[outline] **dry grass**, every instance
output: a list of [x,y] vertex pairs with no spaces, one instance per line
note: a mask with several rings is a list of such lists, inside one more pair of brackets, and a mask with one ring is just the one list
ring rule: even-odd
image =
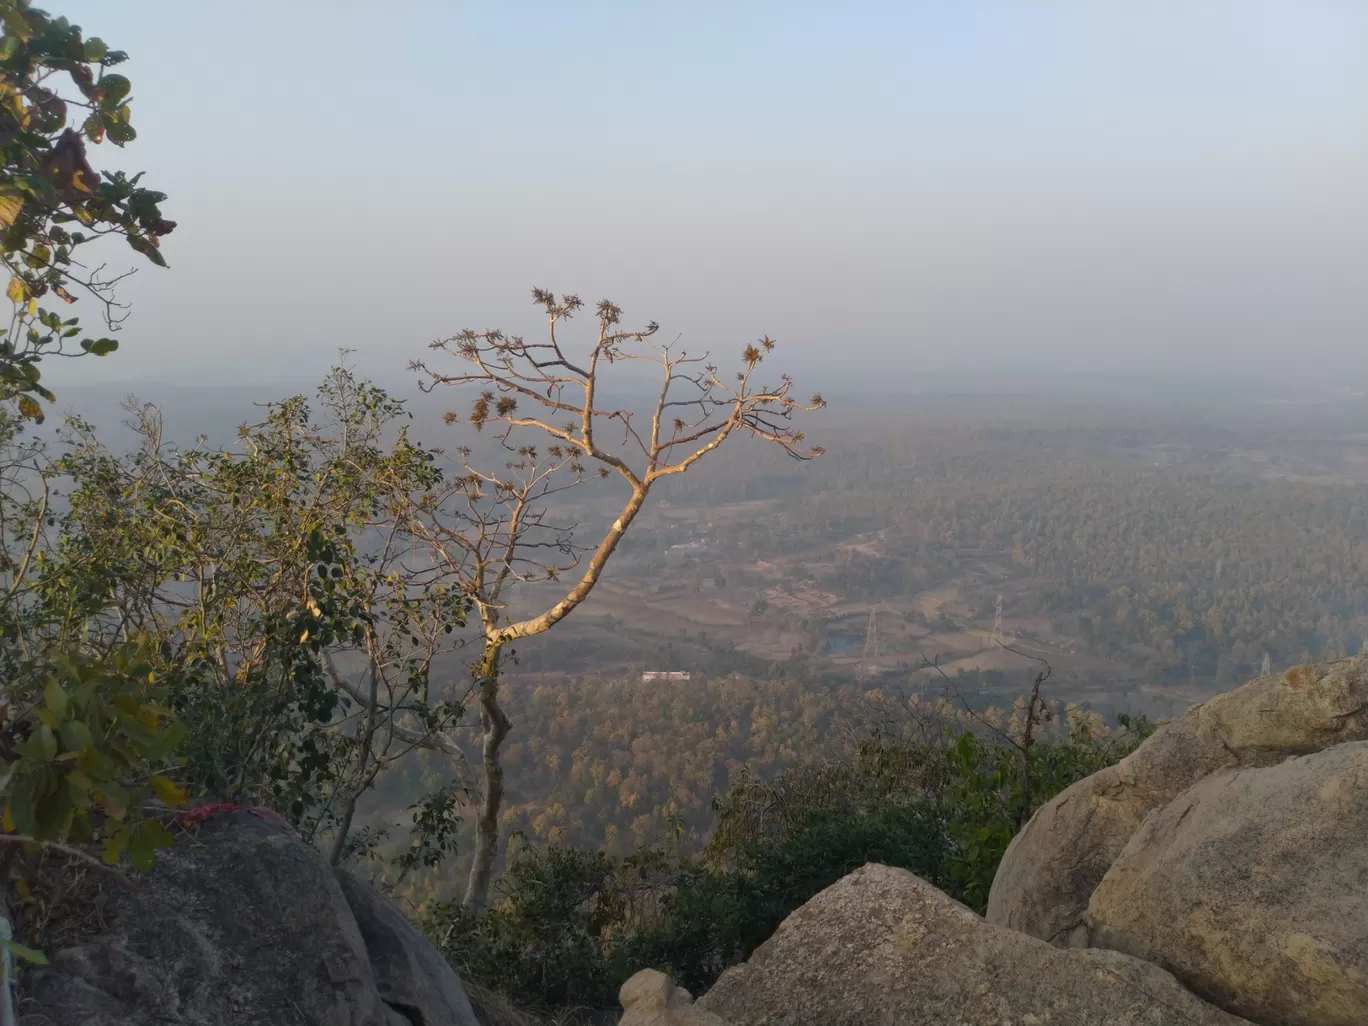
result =
[[111,911],[109,906],[111,890],[121,884],[113,875],[60,853],[46,852],[20,869],[20,883],[12,888],[9,901],[18,921],[17,925],[26,944],[44,951],[54,951],[82,944],[106,932],[109,928]]
[[583,1011],[569,1009],[559,1010],[553,1013],[535,1014],[517,1007],[504,995],[467,981],[465,988],[479,1022],[484,1026],[612,1026],[618,1021],[620,1013]]

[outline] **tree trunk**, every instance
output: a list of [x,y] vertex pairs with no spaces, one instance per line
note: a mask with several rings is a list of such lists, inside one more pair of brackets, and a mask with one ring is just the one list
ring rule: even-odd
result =
[[340,864],[360,796],[368,785],[366,777],[367,764],[370,757],[376,729],[378,688],[378,665],[372,660],[370,670],[366,723],[362,734],[358,760],[357,779],[348,796],[344,813],[329,858],[330,865],[336,866]]
[[493,868],[498,849],[499,819],[504,792],[504,779],[500,753],[501,744],[512,726],[498,703],[498,681],[497,660],[497,655],[487,661],[480,691],[481,722],[484,729],[482,748],[484,780],[484,793],[476,823],[476,846],[463,905],[474,910],[481,910],[487,906]]
[[463,905],[476,910],[486,908],[494,863],[497,856],[499,815],[505,789],[500,747],[512,725],[498,704],[499,656],[504,645],[517,639],[544,633],[569,614],[587,597],[599,578],[604,566],[644,503],[650,484],[637,484],[622,511],[592,556],[582,578],[561,601],[539,616],[500,628],[492,619],[485,618],[485,650],[476,672],[479,681],[481,720],[484,731],[482,749],[485,789],[476,823],[476,846]]

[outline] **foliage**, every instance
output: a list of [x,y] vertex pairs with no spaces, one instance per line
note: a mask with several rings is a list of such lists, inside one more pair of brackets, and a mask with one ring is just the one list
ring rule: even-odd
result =
[[[123,315],[112,294],[117,281],[85,268],[78,253],[103,236],[118,236],[155,264],[165,266],[159,241],[176,227],[160,213],[164,195],[140,185],[141,174],[95,171],[87,161],[85,143],[111,142],[120,148],[137,136],[130,122],[130,80],[112,69],[128,58],[97,37],[84,37],[80,27],[30,6],[25,0],[0,0],[0,253],[10,277],[6,294],[15,306],[9,326],[0,337],[0,401],[15,400],[22,416],[40,421],[43,415],[35,397],[53,399],[51,391],[40,383],[39,363],[46,357],[77,352],[103,356],[118,347],[114,338],[80,338],[78,351],[68,345],[82,333],[78,321],[38,305],[48,295],[70,305],[76,299],[71,290],[84,291],[101,304],[107,329],[116,330]],[[59,93],[63,76],[76,92]]]
[[946,886],[947,839],[937,810],[929,804],[887,802],[862,811],[851,808],[813,810],[799,816],[792,830],[781,838],[747,846],[727,870],[697,862],[685,863],[662,903],[664,913],[657,922],[643,930],[626,950],[633,969],[649,965],[670,971],[682,985],[696,993],[706,989],[728,967],[744,960],[788,915],[821,890],[869,861],[905,868],[941,886]]
[[[727,835],[738,847],[761,836],[730,803],[744,801],[765,809],[771,832],[788,823],[784,810],[839,806],[858,781],[872,803],[881,793],[918,788],[944,756],[929,757],[966,729],[984,737],[984,752],[997,753],[998,731],[1012,732],[1014,711],[1009,701],[994,709],[985,695],[967,690],[978,719],[932,694],[887,680],[879,689],[844,679],[825,680],[793,664],[755,672],[696,673],[690,681],[657,680],[645,687],[636,677],[512,677],[503,685],[521,713],[505,751],[509,788],[501,829],[530,843],[602,849],[619,858],[663,844],[675,844],[683,854],[697,854]],[[393,817],[411,803],[410,795],[433,788],[442,762],[429,752],[379,781],[370,809]],[[456,856],[440,869],[409,875],[403,896],[417,905],[452,892],[469,862],[471,828],[463,824]],[[1103,733],[1099,716],[1051,701],[1051,719],[1040,735],[1047,742],[1067,741],[1070,729],[1089,729],[1099,749],[1119,741],[1124,732]],[[1045,744],[1034,749],[1034,791],[1049,791],[1055,749]],[[1029,670],[1003,676],[1006,693],[1030,686]],[[462,738],[472,760],[478,754],[478,737]],[[1019,808],[1019,789],[1002,799]],[[874,745],[875,730],[888,744]]]
[[4,737],[4,831],[40,841],[101,842],[104,862],[116,865],[126,854],[136,869],[151,869],[155,849],[170,846],[170,836],[158,819],[144,815],[146,798],[154,796],[167,808],[184,804],[184,790],[165,771],[172,772],[186,732],[164,704],[171,690],[158,677],[139,645],[119,645],[98,662],[82,654],[55,655],[39,669],[43,685],[30,710],[13,710],[0,727]]
[[130,622],[157,638],[154,662],[165,671],[189,668],[168,699],[190,734],[187,773],[194,792],[207,798],[260,802],[279,808],[309,836],[350,825],[350,809],[379,773],[418,746],[433,745],[462,712],[461,704],[433,692],[433,658],[453,645],[452,631],[462,624],[467,603],[432,570],[412,570],[405,560],[413,554],[403,514],[442,478],[433,454],[408,440],[402,404],[338,367],[319,389],[322,417],[300,396],[269,406],[263,423],[242,428],[237,450],[166,447],[155,409],[138,409],[141,445],[123,457],[102,446],[87,426],[76,422],[74,446],[58,467],[73,484],[57,543],[41,554],[33,593],[49,621],[106,640]]
[[98,645],[82,629],[67,630],[53,621],[34,591],[48,531],[57,521],[50,507],[49,469],[43,447],[23,434],[21,421],[0,408],[0,683],[0,802],[4,810],[0,846],[0,882],[26,871],[18,856],[36,849],[67,848],[67,842],[98,844],[111,867],[126,860],[140,870],[150,866],[155,850],[168,842],[161,821],[145,813],[153,796],[162,810],[183,802],[179,764],[185,730],[166,705],[182,667],[160,672],[153,666],[151,640],[131,630]]
[[496,888],[503,899],[485,913],[456,903],[436,906],[426,926],[462,976],[543,1008],[604,1007],[622,981],[625,967],[607,937],[631,921],[631,870],[607,854],[566,848],[524,849],[513,861]]
[[[437,902],[429,910],[425,927],[465,977],[534,1008],[613,1008],[617,989],[632,972],[647,966],[667,970],[695,994],[707,988],[724,969],[745,959],[795,908],[860,865],[873,861],[908,869],[980,911],[1015,820],[1025,766],[1017,749],[966,732],[937,743],[904,741],[872,734],[849,760],[796,768],[773,781],[742,773],[719,804],[718,828],[704,858],[682,856],[668,848],[646,848],[624,858],[558,846],[520,848],[498,888],[502,898],[485,913]],[[1077,723],[1070,737],[1037,745],[1030,791],[1037,806],[1074,781],[1122,757],[1150,730],[1141,722],[1104,735]]]
[[[154,795],[163,811],[185,800],[176,778],[185,729],[165,703],[188,668],[156,666],[155,643],[130,623],[95,644],[70,615],[55,622],[34,584],[56,519],[50,506],[52,465],[42,444],[24,436],[23,420],[43,421],[40,399],[55,399],[41,380],[39,363],[51,355],[106,355],[118,347],[111,337],[83,337],[79,321],[38,303],[52,297],[69,306],[81,291],[99,303],[106,329],[116,331],[124,315],[112,292],[119,279],[89,268],[89,246],[103,236],[118,236],[157,265],[165,266],[159,240],[175,228],[158,207],[166,197],[140,185],[141,175],[97,171],[88,163],[85,144],[108,140],[120,147],[132,140],[128,78],[111,70],[127,58],[61,17],[53,18],[23,0],[0,0],[0,256],[9,275],[5,294],[14,306],[7,326],[0,329],[0,684],[0,801],[3,805],[0,887],[15,879],[20,854],[46,849],[89,860],[77,843],[99,843],[105,865],[148,869],[170,836],[147,805]],[[31,961],[43,956],[6,938],[5,948]],[[61,93],[63,78],[76,92]]]
[[[148,787],[166,804],[188,793],[203,801],[233,800],[276,807],[340,861],[375,847],[377,830],[351,832],[356,805],[383,774],[423,747],[460,759],[460,748],[444,733],[462,717],[462,694],[432,676],[435,659],[458,648],[467,602],[412,537],[406,518],[441,477],[435,454],[408,440],[403,405],[338,367],[319,388],[320,414],[301,396],[269,406],[263,422],[243,427],[235,450],[166,446],[156,409],[134,406],[139,445],[124,455],[103,446],[87,423],[71,420],[66,453],[56,461],[25,440],[17,419],[0,420],[0,474],[7,486],[1,502],[0,670],[6,673],[2,725],[16,761],[3,792],[12,812],[5,837],[30,836],[43,843],[100,841],[113,862],[125,850],[140,869],[166,840],[157,821],[142,816]],[[449,766],[445,777],[415,795],[407,842],[394,866],[399,875],[438,863],[452,852],[457,836],[459,766]],[[179,762],[173,778],[154,772],[174,751]]]

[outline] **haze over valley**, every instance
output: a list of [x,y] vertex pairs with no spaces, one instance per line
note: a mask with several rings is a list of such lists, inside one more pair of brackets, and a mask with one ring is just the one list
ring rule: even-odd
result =
[[229,1026],[237,1022],[433,1026],[1169,1026],[1350,1026],[1368,1020],[1368,5],[1347,0],[1198,0],[1188,3],[469,3],[240,0],[233,4],[0,0],[0,242],[10,320],[0,333],[0,1025]]

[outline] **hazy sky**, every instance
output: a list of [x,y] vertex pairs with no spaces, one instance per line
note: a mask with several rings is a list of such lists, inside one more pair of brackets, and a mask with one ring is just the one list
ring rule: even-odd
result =
[[67,362],[47,373],[55,385],[92,376],[245,382],[312,379],[341,345],[355,348],[365,369],[395,375],[435,337],[466,327],[537,331],[526,290],[534,284],[615,300],[693,346],[729,352],[763,332],[779,338],[805,389],[823,364],[911,374],[928,367],[1246,367],[1266,371],[1314,368],[1331,376],[1368,371],[1368,4],[1360,0],[1116,0],[1030,0],[856,3],[445,2],[42,0],[131,56],[136,144],[94,149],[94,166],[144,169],[180,226],[166,242],[169,271],[146,267],[125,293],[136,305],[115,358]]

